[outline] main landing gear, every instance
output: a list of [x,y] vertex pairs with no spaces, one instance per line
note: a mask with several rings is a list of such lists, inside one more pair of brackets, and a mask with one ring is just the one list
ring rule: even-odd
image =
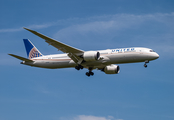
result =
[[89,68],[89,72],[86,72],[86,75],[89,77],[91,74],[93,77],[94,73],[92,72],[92,68]]
[[147,63],[150,63],[148,62],[150,61],[146,60],[144,65],[145,69],[147,67]]
[[[89,69],[89,72],[86,72],[86,74],[88,77],[92,75],[93,77],[94,73],[92,71],[93,68],[91,66]],[[85,68],[81,65],[79,65],[74,67],[76,68],[74,69],[79,70]]]
[[[94,73],[92,71],[93,68],[90,67],[89,70],[89,72],[86,72],[86,74],[88,77],[92,75],[93,77]],[[81,65],[79,65],[74,67],[76,68],[74,69],[78,70],[83,69],[83,66]]]
[[86,75],[89,77],[91,74],[93,77],[94,73],[91,71],[87,72],[86,71]]
[[74,69],[78,70],[83,69],[83,66],[81,65],[79,65],[74,67],[76,68]]

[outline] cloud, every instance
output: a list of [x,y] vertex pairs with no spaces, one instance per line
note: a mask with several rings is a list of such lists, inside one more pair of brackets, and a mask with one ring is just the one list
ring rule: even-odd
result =
[[[37,29],[48,28],[53,26],[57,26],[61,25],[61,28],[54,27],[54,30],[57,31],[53,36],[53,38],[83,50],[89,50],[90,45],[91,50],[95,50],[97,44],[97,49],[113,48],[122,47],[132,47],[136,46],[147,47],[155,49],[155,51],[160,51],[163,55],[167,56],[167,52],[173,51],[174,45],[174,40],[173,42],[174,36],[173,32],[174,30],[174,13],[157,13],[155,14],[145,14],[141,15],[127,14],[105,15],[101,16],[96,16],[85,18],[73,18],[64,20],[60,20],[53,22],[42,24],[25,26],[28,28],[33,29]],[[20,26],[19,28],[9,29],[0,29],[0,32],[18,32],[24,29]],[[165,50],[161,50],[164,48],[165,46]],[[78,41],[80,42],[73,42]]]
[[58,39],[73,39],[77,37],[78,36],[89,37],[87,38],[91,37],[92,34],[93,38],[95,36],[106,36],[103,38],[110,38],[117,34],[116,31],[120,31],[124,29],[129,28],[134,25],[136,24],[136,25],[140,24],[140,23],[145,20],[142,17],[133,15],[123,14],[124,15],[120,14],[122,15],[116,15],[110,16],[112,15],[105,16],[101,16],[93,17],[89,18],[89,21],[84,23],[75,24],[71,26],[65,27],[67,28],[62,29],[57,32],[54,37],[55,37]]
[[[0,32],[13,32],[20,31],[24,28],[21,27],[26,27],[32,29],[38,29],[47,28],[52,26],[61,25],[68,25],[70,26],[62,30],[73,28],[76,27],[76,29],[83,32],[87,32],[91,31],[99,33],[112,28],[119,30],[125,28],[127,28],[135,24],[137,24],[137,25],[145,21],[152,20],[154,20],[160,22],[165,22],[166,24],[166,19],[168,22],[168,18],[171,17],[172,17],[170,24],[172,23],[174,24],[172,21],[173,21],[174,13],[159,13],[155,14],[147,14],[143,15],[125,14],[107,15],[90,17],[86,18],[72,18],[63,20],[59,20],[55,22],[51,22],[43,24],[32,25],[28,26],[23,26],[18,28],[0,29]],[[62,31],[61,29],[60,31]],[[73,32],[72,30],[71,32]]]
[[0,33],[7,32],[17,32],[23,30],[23,28],[21,26],[20,28],[16,28],[6,29],[0,29]]
[[[27,28],[34,29],[38,29],[47,28],[52,26],[56,23],[45,23],[47,24],[34,25],[26,26]],[[22,27],[16,28],[2,29],[0,29],[0,33],[9,32],[18,32],[23,30],[23,27],[26,27],[24,26]]]
[[[81,19],[79,23],[75,23],[64,28],[59,30],[53,37],[57,39],[58,40],[62,41],[62,40],[71,45],[80,46],[80,49],[86,49],[86,50],[90,48],[95,50],[96,49],[96,45],[99,45],[97,49],[103,49],[104,47],[108,48],[125,47],[141,46],[142,47],[149,47],[161,52],[161,54],[165,56],[169,55],[165,53],[172,51],[174,47],[174,40],[173,42],[174,36],[173,32],[174,30],[174,22],[173,24],[174,17],[174,13],[157,13],[155,14],[145,14],[143,15],[125,14],[108,15],[91,17],[86,19]],[[164,51],[160,51],[165,47],[166,48]],[[79,41],[78,43],[73,40]],[[106,44],[107,41],[107,46]]]
[[34,29],[38,29],[47,28],[52,26],[56,23],[48,23],[44,24],[36,25],[31,25],[26,28]]
[[71,38],[77,35],[87,35],[92,33],[96,35],[100,35],[104,36],[105,35],[114,37],[113,36],[118,33],[117,32],[127,29],[133,29],[140,26],[140,28],[142,24],[146,22],[157,22],[161,24],[162,23],[170,26],[171,24],[174,25],[172,21],[168,19],[174,19],[174,13],[170,13],[172,14],[152,14],[140,15],[126,14],[108,15],[103,16],[99,16],[88,18],[88,21],[84,20],[86,22],[77,23],[79,24],[74,23],[74,25],[69,26],[58,31],[56,35],[55,33],[55,37],[62,39]]
[[74,118],[74,120],[111,120],[104,117],[99,117],[93,116],[79,115],[79,116]]
[[44,94],[51,94],[53,93],[48,90],[43,86],[38,86],[36,89],[37,92]]
[[70,118],[62,118],[59,120],[124,120],[122,119],[116,119],[112,116],[104,117],[95,116],[89,115],[78,115],[78,116]]

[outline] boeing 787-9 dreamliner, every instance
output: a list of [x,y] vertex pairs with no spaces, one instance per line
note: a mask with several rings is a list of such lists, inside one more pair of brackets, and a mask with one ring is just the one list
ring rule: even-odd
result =
[[159,55],[154,51],[152,49],[140,47],[133,47],[125,48],[111,49],[103,50],[89,51],[85,51],[72,47],[61,42],[55,40],[37,32],[26,28],[23,28],[38,36],[45,40],[49,45],[51,45],[61,51],[65,53],[63,54],[43,55],[31,42],[31,41],[27,39],[23,39],[25,46],[28,58],[21,57],[13,54],[8,54],[18,59],[22,60],[21,64],[32,66],[36,67],[53,69],[60,68],[69,68],[73,67],[78,70],[85,68],[86,68],[90,71],[85,73],[88,77],[95,74],[91,70],[97,69],[102,71],[106,73],[107,74],[117,74],[120,72],[120,68],[117,64],[129,63],[144,62],[144,67],[147,67],[147,63],[152,60],[159,58]]

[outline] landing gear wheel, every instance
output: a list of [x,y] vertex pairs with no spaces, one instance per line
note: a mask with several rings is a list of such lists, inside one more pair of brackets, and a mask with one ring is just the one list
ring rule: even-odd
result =
[[92,72],[86,72],[86,75],[89,77],[91,74],[93,77],[94,73]]
[[87,71],[86,74],[89,78],[90,74],[89,71],[88,73]]
[[75,66],[75,69],[79,70],[85,68],[81,65],[77,65],[79,66]]
[[79,69],[83,69],[84,67],[80,65],[79,67],[81,68]]
[[144,65],[145,69],[147,66],[145,63]]
[[80,67],[78,66],[75,67],[76,70],[80,70]]
[[95,74],[93,72],[89,72],[89,74],[93,76]]
[[146,60],[144,65],[145,69],[147,67],[147,63],[149,63],[149,60]]
[[86,72],[86,74],[88,77],[92,75],[93,77],[94,73],[92,71],[93,68],[89,68],[89,70],[88,68],[89,72]]

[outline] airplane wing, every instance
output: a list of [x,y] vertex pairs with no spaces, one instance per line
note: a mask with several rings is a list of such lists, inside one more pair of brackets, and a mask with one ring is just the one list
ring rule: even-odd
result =
[[26,62],[34,62],[32,60],[19,56],[12,54],[7,54],[9,55],[16,58]]
[[53,46],[59,50],[60,50],[65,53],[76,53],[74,54],[78,53],[76,54],[80,53],[84,53],[85,52],[81,50],[70,46],[58,41],[48,37],[33,30],[27,29],[29,28],[23,28],[38,36],[45,40],[48,44]]
[[49,43],[48,44],[53,46],[59,50],[60,50],[65,53],[67,53],[70,58],[76,63],[80,64],[82,62],[82,58],[78,57],[84,53],[85,52],[81,50],[70,46],[58,41],[48,37],[44,35],[33,30],[27,29],[29,28],[23,28],[38,36],[45,40],[45,42]]

